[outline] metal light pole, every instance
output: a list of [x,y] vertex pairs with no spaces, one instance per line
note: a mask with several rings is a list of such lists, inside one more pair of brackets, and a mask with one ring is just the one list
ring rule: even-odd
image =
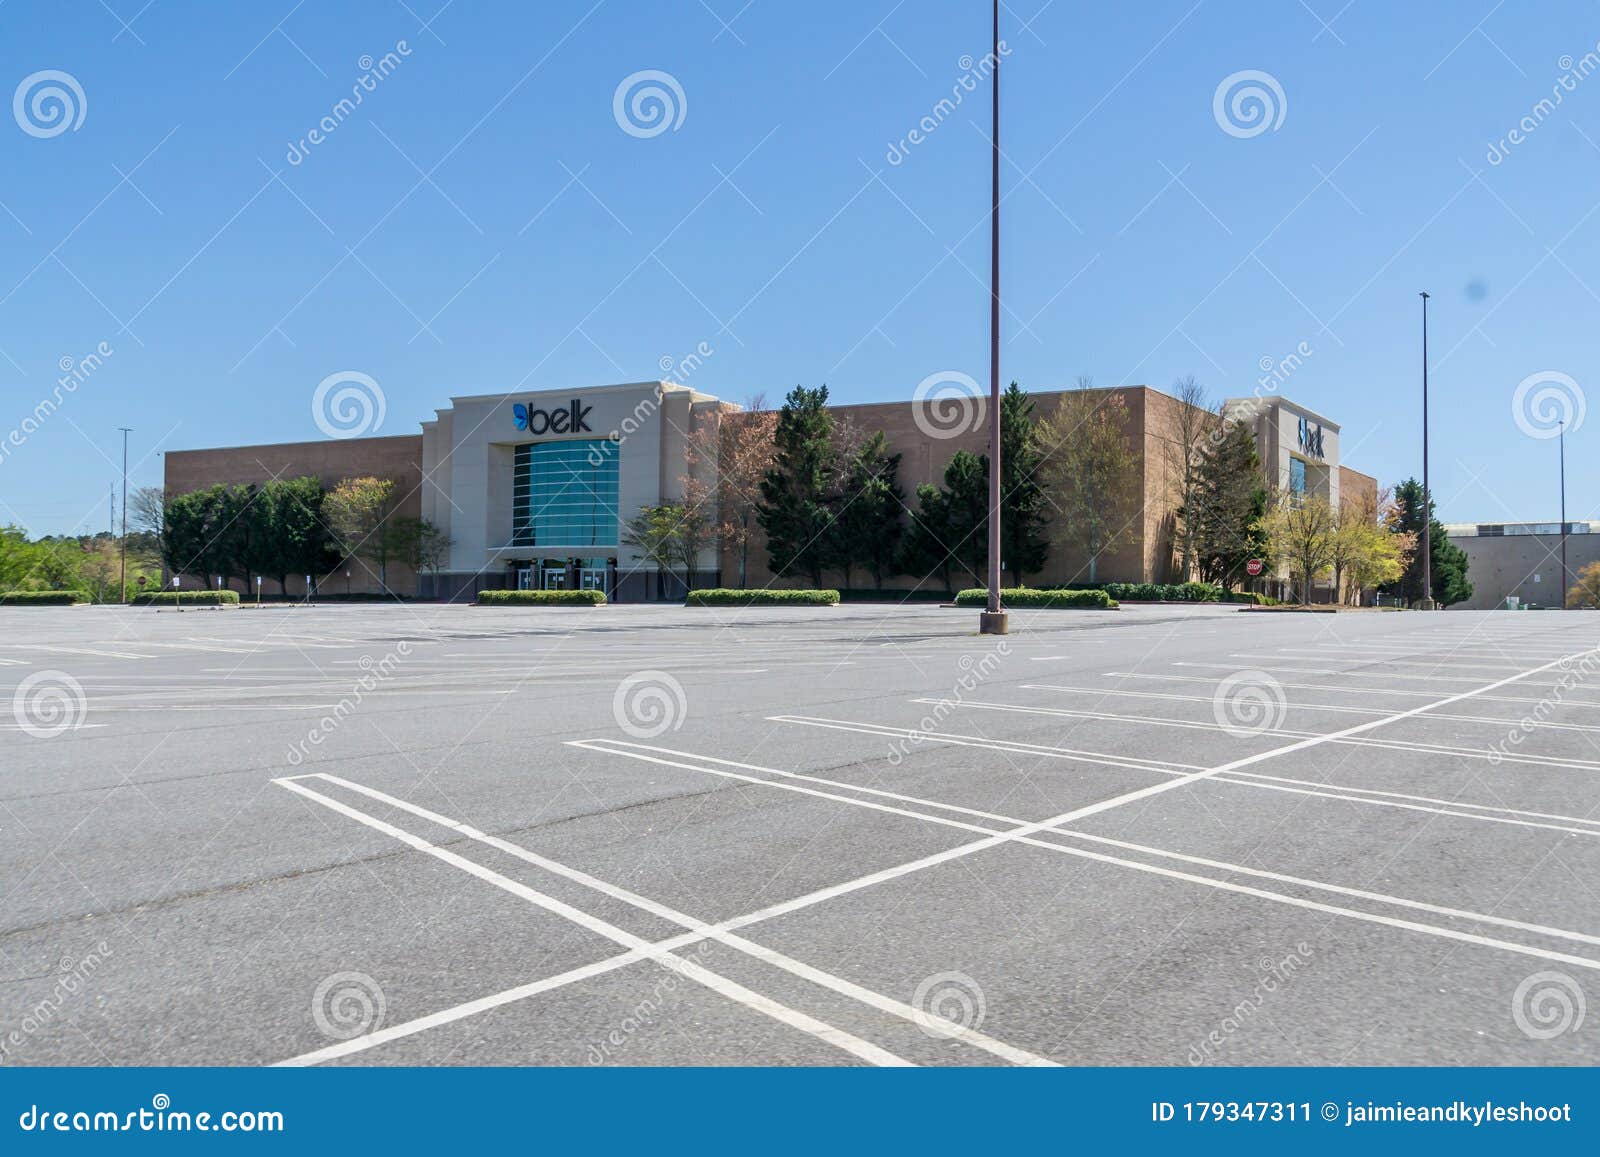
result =
[[1422,334],[1423,472],[1423,497],[1422,508],[1423,530],[1423,587],[1421,608],[1425,610],[1434,609],[1431,578],[1431,492],[1429,482],[1427,318],[1427,302],[1430,295],[1426,292],[1421,292],[1422,306]]
[[1564,431],[1565,422],[1564,418],[1559,421],[1558,434],[1560,453],[1560,536],[1561,570],[1562,577],[1561,594],[1562,609],[1565,609],[1567,593],[1570,588],[1570,581],[1567,563],[1567,543],[1568,527],[1565,500]]
[[125,604],[127,600],[126,574],[127,490],[128,435],[131,428],[118,427],[123,434],[122,487],[122,500],[120,550],[119,603]]
[[1000,294],[999,274],[1000,264],[1000,92],[999,77],[1000,65],[999,0],[993,0],[993,91],[991,181],[992,194],[991,215],[990,389],[990,455],[988,550],[988,586],[986,610],[980,616],[980,634],[1008,634],[1008,620],[1001,603],[1001,399],[999,352]]

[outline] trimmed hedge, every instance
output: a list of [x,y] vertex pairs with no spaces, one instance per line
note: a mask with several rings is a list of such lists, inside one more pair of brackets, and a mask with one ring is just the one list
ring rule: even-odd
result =
[[1198,582],[1186,582],[1181,584],[1135,583],[1106,583],[1103,588],[1112,599],[1132,601],[1194,602],[1219,602],[1223,594],[1219,586]]
[[484,590],[477,593],[477,606],[601,606],[607,602],[603,591],[588,589],[565,589],[561,590]]
[[137,606],[237,606],[241,599],[237,592],[229,590],[204,590],[200,591],[166,591],[133,595],[130,600],[131,604]]
[[[1035,608],[1064,609],[1119,609],[1119,604],[1104,590],[1044,590],[1025,588],[1002,588],[1000,593],[1003,607],[1020,609]],[[983,588],[970,588],[957,593],[955,604],[962,607],[986,606],[988,591]]]
[[689,591],[685,599],[685,606],[717,607],[726,606],[831,606],[840,603],[839,590],[789,589],[743,589],[714,588]]
[[85,604],[90,602],[89,594],[81,591],[14,591],[0,593],[0,605],[13,606],[52,606]]

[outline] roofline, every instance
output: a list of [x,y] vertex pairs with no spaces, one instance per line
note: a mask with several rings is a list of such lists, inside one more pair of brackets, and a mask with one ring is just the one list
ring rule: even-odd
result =
[[1272,394],[1247,397],[1228,398],[1223,401],[1224,409],[1238,405],[1253,405],[1261,403],[1275,404],[1281,406],[1286,405],[1336,432],[1341,431],[1341,425],[1318,412],[1281,394]]

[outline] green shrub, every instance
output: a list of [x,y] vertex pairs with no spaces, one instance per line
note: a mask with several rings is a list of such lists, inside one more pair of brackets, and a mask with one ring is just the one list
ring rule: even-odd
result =
[[601,606],[607,602],[603,591],[588,589],[565,589],[561,590],[484,590],[477,593],[477,605],[484,606]]
[[1280,605],[1280,600],[1268,595],[1256,592],[1242,591],[1231,591],[1224,594],[1222,601],[1230,603],[1241,603],[1260,606],[1273,606]]
[[134,595],[129,601],[136,606],[237,606],[240,602],[239,593],[229,590],[200,590],[196,591],[166,591]]
[[88,594],[81,591],[14,591],[0,593],[0,605],[13,606],[52,606],[86,604],[90,601]]
[[[1001,588],[1002,606],[1009,608],[1047,608],[1118,609],[1119,605],[1105,590],[1039,590],[1027,588]],[[957,593],[956,606],[986,606],[988,591],[982,588],[970,588]]]
[[1113,583],[1104,584],[1103,589],[1114,599],[1128,601],[1194,602],[1219,602],[1222,595],[1221,587],[1196,581],[1180,584],[1136,583]]
[[753,589],[745,590],[720,588],[689,591],[684,602],[686,606],[831,606],[840,603],[840,592],[836,590],[794,589]]

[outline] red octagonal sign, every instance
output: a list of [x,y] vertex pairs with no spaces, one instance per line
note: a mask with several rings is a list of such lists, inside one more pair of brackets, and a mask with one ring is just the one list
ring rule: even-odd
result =
[[1260,559],[1249,559],[1246,565],[1247,574],[1253,577],[1259,576],[1262,572],[1264,568],[1264,562]]

